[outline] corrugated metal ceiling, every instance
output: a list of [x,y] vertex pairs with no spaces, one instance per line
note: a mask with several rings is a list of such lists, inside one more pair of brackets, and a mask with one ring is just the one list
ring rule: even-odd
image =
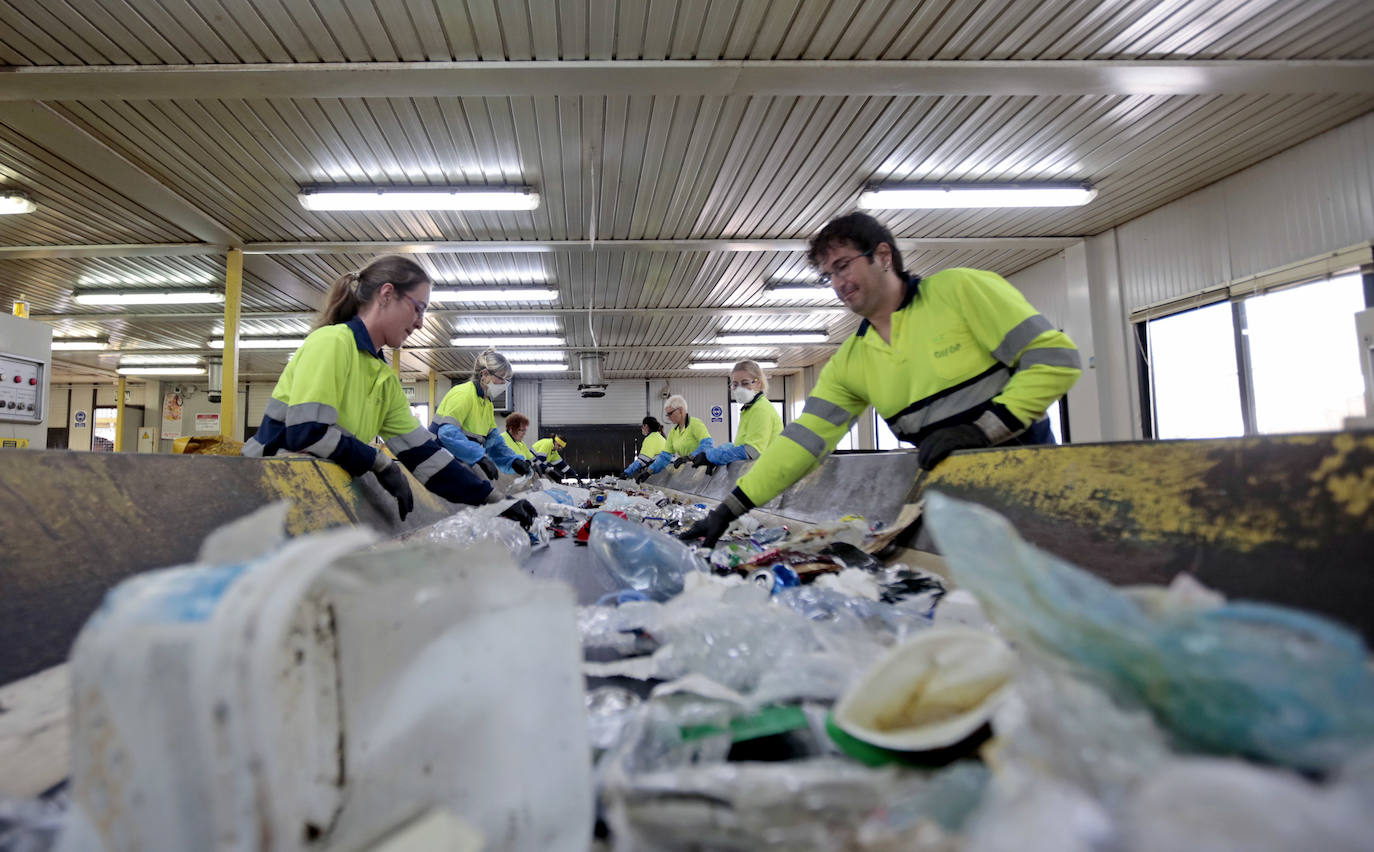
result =
[[[97,164],[0,123],[0,186],[24,188],[40,205],[35,215],[0,218],[0,245],[221,242],[181,212],[192,208],[246,242],[798,239],[852,206],[865,182],[877,180],[1092,180],[1100,196],[1089,206],[1071,209],[896,212],[881,216],[899,236],[909,238],[1079,236],[1102,232],[1373,109],[1374,91],[1320,94],[864,95],[697,94],[447,97],[175,97],[38,103],[143,175],[149,193],[120,192]],[[889,60],[1374,59],[1374,4],[1364,0],[1052,0],[831,3],[818,0],[584,0],[544,4],[467,0],[352,0],[340,6],[309,0],[65,0],[0,0],[0,61],[11,66],[131,66],[530,60]],[[545,281],[560,291],[552,321],[574,348],[593,344],[587,317],[566,311],[592,308],[596,342],[608,350],[609,375],[676,374],[724,322],[698,309],[769,306],[761,290],[771,278],[806,272],[798,252],[598,248],[416,255],[442,281]],[[222,279],[223,257],[13,259],[0,263],[0,300],[26,295],[37,314],[118,315],[119,320],[63,320],[63,333],[104,331],[124,350],[202,346],[217,322],[204,308],[92,309],[71,303],[72,289],[89,274],[207,271]],[[302,185],[341,182],[530,184],[544,200],[530,213],[316,213],[303,210],[295,197]],[[243,302],[249,332],[305,329],[304,319],[253,314],[302,311],[342,272],[365,265],[370,254],[276,254],[267,266],[247,264]],[[921,273],[966,264],[1009,274],[1051,255],[1055,248],[988,244],[911,252],[906,266]],[[429,316],[405,368],[465,371],[473,353],[446,346],[463,316],[449,311]],[[830,349],[797,347],[758,351],[790,367],[814,363]],[[484,307],[491,324],[539,317],[537,305]],[[812,328],[817,320],[795,311],[749,327]],[[271,374],[286,355],[252,352],[244,370]],[[855,327],[852,316],[825,314],[833,338]],[[114,356],[68,353],[75,362],[107,366]]]

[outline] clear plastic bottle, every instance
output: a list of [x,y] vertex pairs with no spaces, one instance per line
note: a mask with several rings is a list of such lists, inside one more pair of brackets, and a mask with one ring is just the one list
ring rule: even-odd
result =
[[707,568],[688,546],[671,536],[606,512],[600,512],[592,519],[589,546],[597,559],[611,574],[626,585],[661,602],[682,592],[685,574],[691,571],[703,571]]

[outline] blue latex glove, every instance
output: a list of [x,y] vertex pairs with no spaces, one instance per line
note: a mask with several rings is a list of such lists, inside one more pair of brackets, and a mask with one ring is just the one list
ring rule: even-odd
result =
[[716,447],[707,449],[704,454],[708,462],[715,465],[725,465],[732,462],[745,460],[749,459],[747,445],[738,445],[727,443]]
[[672,455],[666,451],[659,454],[651,465],[650,468],[651,473],[657,474],[665,469],[672,459]]
[[640,459],[636,458],[637,459],[628,466],[622,474],[624,478],[631,478],[643,468],[644,464]]
[[446,424],[439,427],[438,436],[440,442],[455,458],[467,464],[475,464],[486,455],[486,451],[482,445],[468,438],[460,428],[450,424]]
[[696,448],[690,453],[687,455],[694,457],[714,447],[714,441],[709,437],[702,439]]

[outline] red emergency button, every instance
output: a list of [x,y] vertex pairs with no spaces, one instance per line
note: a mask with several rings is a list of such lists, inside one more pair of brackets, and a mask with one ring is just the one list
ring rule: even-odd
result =
[[32,385],[36,385],[37,383],[36,377],[35,379],[31,377],[29,380],[29,384]]
[[16,384],[21,382],[21,377],[17,375],[16,375],[13,380]]

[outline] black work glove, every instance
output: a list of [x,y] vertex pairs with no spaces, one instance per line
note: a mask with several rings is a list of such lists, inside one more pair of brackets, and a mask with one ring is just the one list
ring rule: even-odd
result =
[[648,466],[646,466],[633,476],[634,481],[639,484],[643,484],[652,474],[652,472]]
[[414,504],[413,495],[408,480],[398,464],[393,461],[376,474],[379,484],[396,498],[400,520],[404,521],[408,513],[412,511]]
[[685,456],[677,456],[672,463],[674,469],[678,469],[688,462],[689,458]]
[[499,470],[496,465],[489,457],[484,456],[475,463],[490,480],[494,481],[498,479],[499,475]]
[[518,475],[523,476],[528,474],[531,469],[530,463],[526,460],[522,458],[517,458],[512,461],[511,465],[514,472]]
[[534,506],[528,500],[522,499],[517,501],[501,513],[500,517],[516,521],[524,528],[528,530],[538,514]]
[[707,477],[712,476],[716,473],[720,466],[713,464],[707,464],[706,467],[706,473]]
[[973,424],[962,424],[937,430],[921,442],[918,448],[918,464],[925,470],[931,470],[953,452],[959,450],[985,448],[991,446],[991,442],[981,428]]
[[711,465],[711,463],[704,452],[693,457],[692,460],[693,467],[703,467]]
[[687,542],[699,540],[707,547],[714,547],[717,542],[733,520],[737,517],[723,502],[712,510],[707,517],[695,523],[686,531],[679,536],[680,540]]

